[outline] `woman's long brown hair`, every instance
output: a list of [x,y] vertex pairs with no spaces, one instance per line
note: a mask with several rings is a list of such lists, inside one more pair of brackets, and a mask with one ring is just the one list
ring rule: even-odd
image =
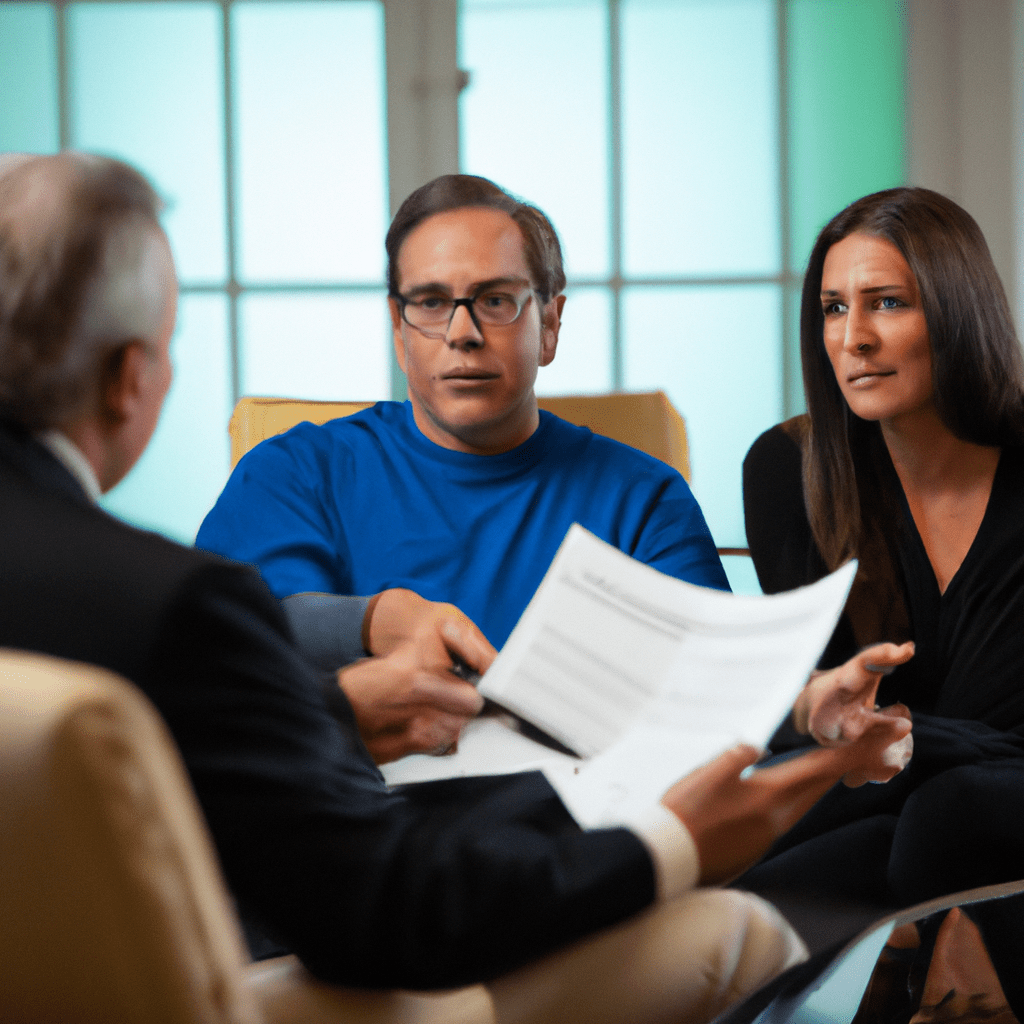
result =
[[953,201],[928,189],[905,187],[870,194],[845,208],[825,226],[813,246],[803,285],[800,322],[802,367],[810,428],[804,447],[804,492],[812,533],[827,566],[832,570],[851,557],[859,557],[865,574],[890,549],[893,523],[899,522],[897,484],[878,424],[855,417],[843,397],[824,346],[821,289],[823,265],[830,247],[856,231],[885,239],[901,251],[916,279],[931,343],[934,398],[940,418],[956,437],[982,445],[1001,447],[1024,444],[1024,366],[1006,296],[983,235],[973,218]]

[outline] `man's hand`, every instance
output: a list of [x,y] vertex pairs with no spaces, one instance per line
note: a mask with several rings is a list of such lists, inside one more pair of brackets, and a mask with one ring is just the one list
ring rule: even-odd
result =
[[453,750],[463,726],[478,713],[484,700],[473,686],[452,674],[450,656],[446,665],[427,665],[422,662],[420,649],[408,643],[388,656],[364,659],[338,671],[338,681],[353,708],[361,736],[371,755],[379,765],[413,753],[447,753]]
[[363,646],[373,655],[387,655],[408,642],[425,644],[439,654],[446,651],[459,657],[462,662],[479,674],[484,674],[497,653],[475,624],[454,605],[429,601],[409,590],[396,588],[384,591],[372,597],[363,622]]
[[[882,676],[914,656],[914,644],[909,642],[901,645],[881,644],[867,648],[838,668],[815,674],[799,696],[794,706],[793,719],[797,731],[811,735],[821,746],[837,746],[855,741],[869,728],[884,719],[911,719],[911,714],[904,704],[899,704],[879,710],[874,702]],[[867,782],[886,782],[900,772],[909,761],[913,750],[912,737],[909,733],[883,752],[877,764],[867,765],[844,780],[848,786],[857,786]]]
[[483,673],[496,655],[493,648],[472,621],[452,605],[429,602],[408,590],[386,590],[371,601],[364,622],[364,645],[374,656],[340,670],[338,681],[352,705],[361,736],[378,765],[412,753],[447,753],[453,749],[463,726],[481,710],[484,700],[472,685],[451,672],[456,660],[475,673]]
[[910,723],[904,718],[886,718],[869,726],[856,741],[834,748],[816,748],[784,762],[751,772],[746,778],[740,775],[757,760],[758,752],[751,746],[736,746],[675,784],[664,796],[661,803],[678,816],[694,838],[700,862],[700,883],[705,885],[726,882],[756,862],[776,839],[786,832],[828,789],[845,776],[865,771],[865,765],[873,765],[891,743],[909,733]]

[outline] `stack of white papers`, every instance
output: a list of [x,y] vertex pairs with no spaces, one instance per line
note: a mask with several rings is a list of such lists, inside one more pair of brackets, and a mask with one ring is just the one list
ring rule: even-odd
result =
[[657,801],[674,781],[740,741],[762,749],[793,704],[834,629],[857,568],[852,562],[812,586],[773,596],[734,595],[692,585],[667,576],[622,553],[573,524],[541,584],[501,653],[478,685],[482,694],[532,723],[580,756],[574,759],[518,734],[509,719],[486,717],[467,725],[454,756],[440,758],[413,756],[385,767],[385,776],[391,785],[453,775],[486,774],[541,768],[582,827],[624,822]]

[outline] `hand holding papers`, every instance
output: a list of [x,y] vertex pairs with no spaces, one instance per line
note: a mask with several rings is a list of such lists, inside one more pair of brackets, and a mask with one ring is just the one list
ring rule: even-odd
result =
[[838,619],[856,568],[852,563],[812,586],[772,597],[732,595],[680,582],[638,562],[573,525],[541,585],[480,687],[480,692],[533,723],[588,760],[569,771],[565,765],[548,767],[545,773],[578,821],[587,827],[624,819],[634,810],[655,803],[672,782],[740,741],[762,749],[803,687]]
[[[856,566],[848,565],[811,587],[772,597],[737,596],[697,587],[666,576],[607,545],[577,525],[572,527],[536,594],[503,649],[481,681],[479,692],[534,724],[582,757],[576,762],[536,746],[528,767],[541,766],[580,825],[593,826],[621,821],[657,801],[674,781],[740,741],[762,749],[803,687],[841,612]],[[487,761],[468,729],[455,760],[472,753],[478,763]]]

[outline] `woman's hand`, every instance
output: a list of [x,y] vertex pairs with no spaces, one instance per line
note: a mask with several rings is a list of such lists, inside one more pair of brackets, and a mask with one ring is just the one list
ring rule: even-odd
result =
[[[822,746],[840,746],[854,741],[883,719],[911,719],[906,705],[898,704],[885,709],[878,709],[875,702],[878,687],[882,677],[914,656],[914,644],[909,642],[901,645],[881,644],[867,648],[841,666],[825,672],[815,673],[798,698],[793,711],[794,725],[799,732],[809,734]],[[848,774],[843,780],[847,785],[858,786],[868,781],[885,782],[898,774],[909,762],[913,749],[912,735],[908,734],[885,748],[877,764]]]

